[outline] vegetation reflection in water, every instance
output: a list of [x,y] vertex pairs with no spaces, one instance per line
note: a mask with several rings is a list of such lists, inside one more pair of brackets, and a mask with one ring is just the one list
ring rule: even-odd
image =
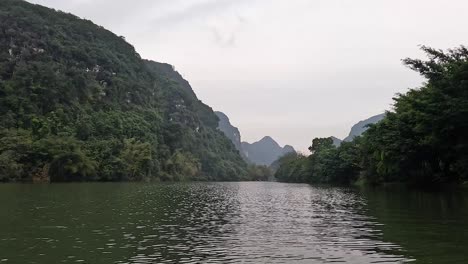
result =
[[[186,263],[208,262],[229,263],[322,263],[335,262],[358,263],[385,263],[408,262],[415,258],[423,263],[454,263],[463,257],[462,245],[466,245],[466,222],[462,218],[467,213],[464,195],[447,199],[428,195],[424,197],[394,195],[383,192],[358,192],[350,189],[315,187],[303,184],[257,183],[188,183],[166,184],[96,184],[23,185],[0,185],[0,194],[1,202],[0,235],[1,260],[5,263]],[[445,256],[443,252],[451,253]]]
[[391,241],[398,244],[407,250],[407,253],[417,260],[417,263],[467,263],[468,255],[466,251],[468,247],[468,192],[459,190],[450,192],[432,192],[396,190],[386,190],[378,189],[364,192],[364,196],[367,202],[368,214],[375,216],[377,221],[383,224],[380,228],[385,241]]

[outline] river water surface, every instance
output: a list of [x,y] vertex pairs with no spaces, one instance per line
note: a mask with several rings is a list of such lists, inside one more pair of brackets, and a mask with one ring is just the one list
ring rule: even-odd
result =
[[149,184],[122,183],[104,184],[90,183],[39,185],[27,185],[5,184],[0,186],[0,263],[88,263],[92,264],[157,263],[405,263],[468,263],[468,196],[465,192],[433,193],[398,191],[363,191],[342,188],[320,187],[298,184],[244,182],[240,183],[195,183]]

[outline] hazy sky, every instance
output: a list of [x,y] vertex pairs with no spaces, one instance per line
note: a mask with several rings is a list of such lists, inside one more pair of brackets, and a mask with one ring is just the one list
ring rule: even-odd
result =
[[392,96],[409,88],[419,86],[422,81],[417,74],[402,66],[401,59],[408,57],[422,57],[417,45],[422,44],[443,49],[450,48],[468,43],[468,1],[464,0],[132,0],[35,0],[30,1],[65,11],[93,21],[126,38],[144,58],[172,64],[192,85],[199,98],[212,107],[227,114],[233,124],[241,130],[243,140],[255,141],[269,134],[281,144],[290,144],[300,150],[305,150],[314,137],[335,136],[341,138],[345,137],[354,123],[391,108]]

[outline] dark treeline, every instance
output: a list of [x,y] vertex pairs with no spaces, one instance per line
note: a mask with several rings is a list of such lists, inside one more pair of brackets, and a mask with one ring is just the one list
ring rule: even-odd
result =
[[142,60],[133,47],[122,38],[89,21],[20,0],[1,0],[0,8],[0,181],[24,181],[39,180],[65,181],[178,180],[246,180],[259,178],[257,168],[249,168],[231,142],[217,129],[218,119],[210,107],[198,100],[188,83],[170,65]]
[[405,59],[404,63],[427,79],[423,86],[417,89],[412,89],[404,94],[398,94],[394,99],[393,111],[388,111],[385,118],[377,124],[373,125],[360,137],[355,138],[353,142],[343,142],[339,147],[335,147],[331,138],[320,138],[314,139],[310,148],[311,156],[289,155],[281,158],[276,174],[277,180],[289,182],[332,183],[344,184],[357,183],[379,184],[386,183],[406,183],[416,186],[430,187],[448,183],[461,183],[468,180],[468,51],[464,46],[446,52],[426,47],[421,47],[428,56],[428,60]]

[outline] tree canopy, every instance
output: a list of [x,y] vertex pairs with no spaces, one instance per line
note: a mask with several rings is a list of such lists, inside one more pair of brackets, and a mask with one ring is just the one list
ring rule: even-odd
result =
[[122,38],[99,26],[75,16],[18,0],[1,0],[0,5],[0,152],[0,181],[25,181],[49,178],[53,181],[71,181],[92,180],[105,181],[138,180],[234,180],[247,179],[247,165],[229,140],[217,129],[218,119],[210,107],[204,104],[198,99],[188,83],[169,65],[141,59],[133,47]]
[[393,109],[387,113],[383,120],[373,125],[360,137],[349,143],[344,142],[337,148],[333,146],[331,138],[325,139],[314,139],[310,150],[312,154],[308,157],[299,156],[293,159],[285,158],[275,176],[280,180],[296,181],[298,177],[286,172],[297,170],[301,172],[300,182],[349,183],[359,181],[375,184],[390,182],[403,182],[419,186],[435,186],[446,183],[460,183],[468,180],[468,50],[464,46],[446,51],[438,50],[423,46],[422,50],[427,54],[428,60],[410,59],[403,60],[404,64],[418,72],[428,80],[423,86],[395,96]]

